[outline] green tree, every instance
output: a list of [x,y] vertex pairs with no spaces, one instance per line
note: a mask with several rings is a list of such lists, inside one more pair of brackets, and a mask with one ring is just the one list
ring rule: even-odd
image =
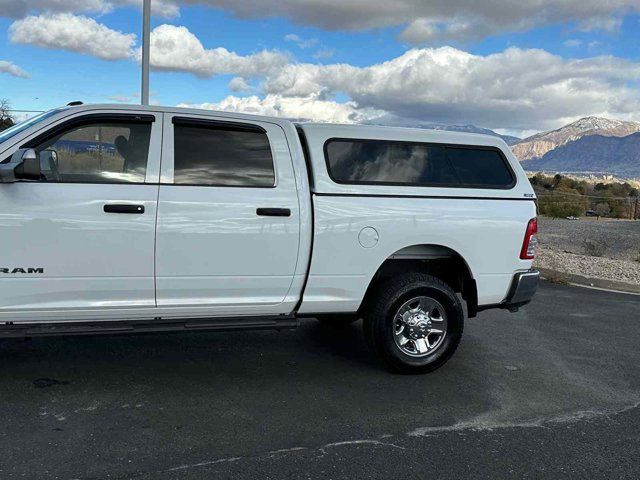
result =
[[540,213],[556,218],[564,218],[570,216],[580,216],[584,215],[587,208],[587,198],[581,195],[575,191],[568,191],[548,193],[543,193],[538,197]]
[[610,207],[608,203],[604,202],[602,203],[598,203],[595,210],[599,217],[600,216],[605,216],[609,215],[610,211]]

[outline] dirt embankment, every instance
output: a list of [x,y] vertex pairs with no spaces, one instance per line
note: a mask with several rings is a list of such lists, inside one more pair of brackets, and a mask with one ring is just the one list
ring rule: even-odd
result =
[[554,219],[539,216],[539,236],[540,245],[535,265],[536,267],[559,273],[558,279],[562,279],[562,273],[567,274],[568,280],[574,280],[574,276],[583,277],[587,279],[598,279],[640,287],[640,221],[582,218],[578,220]]

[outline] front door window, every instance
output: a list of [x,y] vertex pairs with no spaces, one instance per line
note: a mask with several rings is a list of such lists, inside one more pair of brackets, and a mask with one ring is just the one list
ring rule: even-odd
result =
[[145,179],[151,132],[151,123],[98,121],[72,127],[42,142],[35,149],[39,155],[42,173],[42,181],[72,183],[144,183]]

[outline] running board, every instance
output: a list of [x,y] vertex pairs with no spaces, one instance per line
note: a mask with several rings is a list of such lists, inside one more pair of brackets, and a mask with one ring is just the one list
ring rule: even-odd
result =
[[279,316],[277,317],[247,317],[174,319],[134,320],[87,322],[32,323],[21,323],[17,324],[9,322],[0,324],[0,338],[16,338],[50,336],[83,335],[118,334],[170,332],[209,331],[260,330],[272,330],[293,329],[299,326],[299,320],[292,316]]

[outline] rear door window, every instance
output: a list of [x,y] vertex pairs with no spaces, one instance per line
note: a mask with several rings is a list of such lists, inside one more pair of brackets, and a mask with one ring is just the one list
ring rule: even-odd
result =
[[253,187],[273,187],[275,183],[275,174],[273,158],[267,134],[260,126],[217,122],[201,122],[175,118],[174,123],[174,185],[185,185]]

